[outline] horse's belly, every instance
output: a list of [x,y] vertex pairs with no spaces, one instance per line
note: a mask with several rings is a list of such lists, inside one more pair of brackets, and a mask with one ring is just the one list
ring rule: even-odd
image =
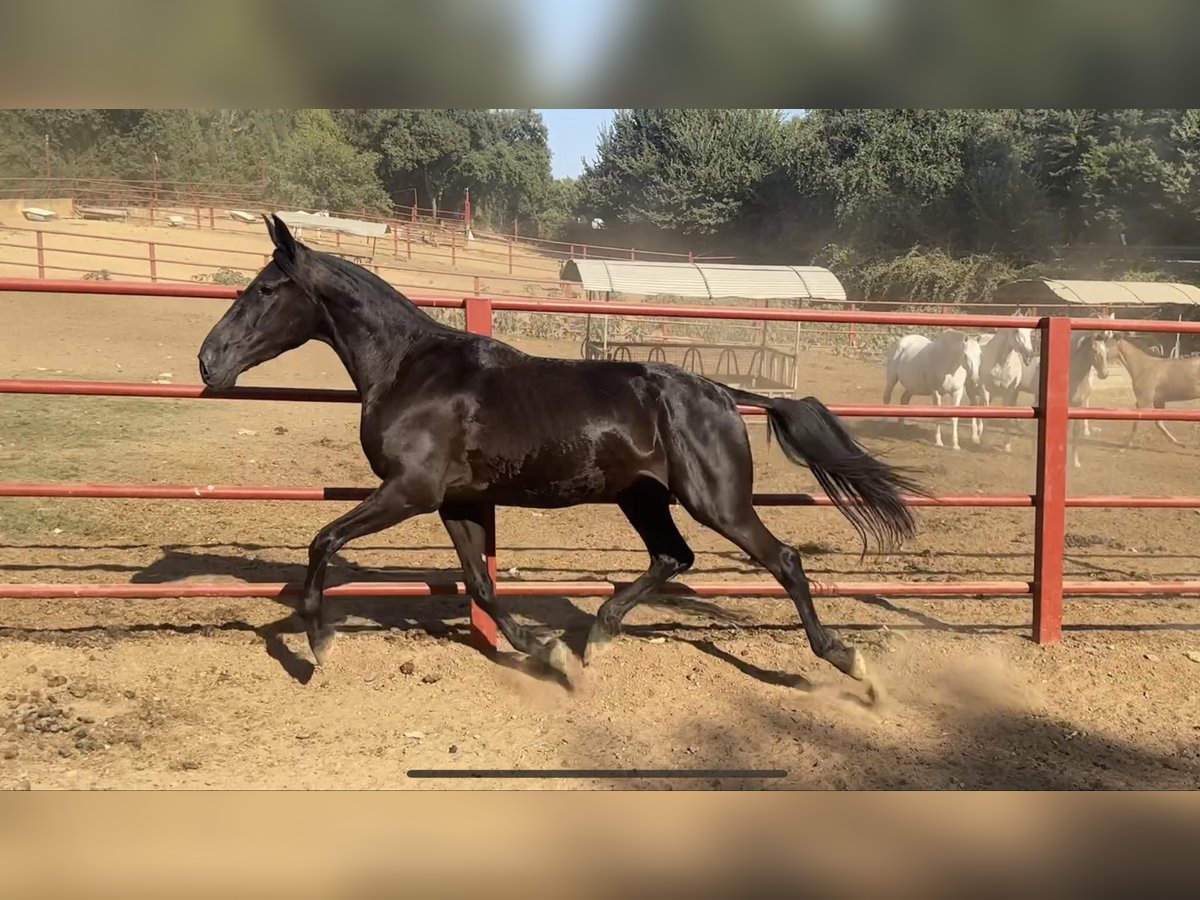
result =
[[659,450],[639,448],[625,437],[595,438],[582,436],[551,442],[524,453],[509,454],[481,451],[469,456],[469,475],[462,483],[448,485],[447,496],[451,499],[471,499],[509,506],[544,508],[564,507],[581,503],[610,501],[641,476],[665,477],[665,463]]

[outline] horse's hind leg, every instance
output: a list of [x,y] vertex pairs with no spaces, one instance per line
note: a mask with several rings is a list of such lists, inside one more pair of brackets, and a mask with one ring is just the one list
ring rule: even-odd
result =
[[646,572],[604,602],[599,608],[585,648],[584,663],[590,664],[607,648],[619,633],[622,619],[647,594],[659,588],[673,577],[689,569],[694,561],[694,555],[675,525],[670,511],[668,490],[657,482],[647,479],[637,483],[617,497],[617,504],[644,542],[650,557],[650,565]]
[[414,504],[399,482],[394,481],[383,484],[358,505],[320,530],[310,544],[309,559],[300,610],[305,625],[310,647],[317,665],[323,665],[336,631],[328,619],[328,607],[323,601],[323,589],[328,562],[347,542],[391,527],[414,515],[432,510],[432,505]]
[[445,506],[438,512],[452,541],[460,561],[466,585],[471,596],[481,609],[494,620],[512,647],[570,678],[575,667],[572,654],[563,642],[554,636],[547,637],[543,628],[522,625],[507,611],[501,609],[495,591],[495,586],[485,563],[486,535],[480,508],[472,506],[457,507]]
[[[1183,446],[1182,442],[1175,438],[1173,434],[1168,429],[1164,420],[1155,420],[1156,427],[1176,446]],[[1155,409],[1162,410],[1166,409],[1165,402],[1157,401],[1153,404]]]
[[734,510],[696,510],[698,519],[731,541],[772,574],[786,590],[799,615],[811,648],[815,654],[856,680],[864,680],[867,676],[865,661],[857,648],[843,644],[821,624],[813,601],[810,586],[797,550],[784,544],[767,529],[746,497],[746,502]]
[[[903,390],[899,401],[902,406],[908,406],[914,394],[906,388]],[[897,423],[902,426],[904,425],[906,420],[903,416],[897,418]]]
[[840,642],[821,623],[814,605],[809,584],[798,551],[780,541],[763,524],[752,504],[751,497],[752,474],[749,460],[740,461],[732,451],[724,462],[728,465],[744,465],[745,473],[734,471],[696,473],[691,477],[671,486],[683,506],[695,519],[728,539],[771,573],[785,589],[795,605],[811,648],[816,655],[857,680],[863,680],[867,677],[865,661],[859,651]]

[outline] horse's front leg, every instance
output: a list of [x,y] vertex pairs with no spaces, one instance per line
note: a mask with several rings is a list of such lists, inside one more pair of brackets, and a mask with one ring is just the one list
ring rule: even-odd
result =
[[[1003,449],[1005,453],[1012,453],[1013,438],[1020,426],[1017,421],[1013,419],[1007,420],[1006,439]],[[1018,393],[1018,388],[1009,388],[1004,391],[1003,398],[1003,405],[1011,407],[1016,404]]]
[[485,563],[486,533],[483,515],[485,507],[475,504],[460,506],[444,506],[438,512],[458,554],[468,592],[479,607],[496,621],[497,625],[514,649],[526,654],[560,673],[570,681],[579,667],[575,657],[560,639],[550,634],[546,628],[521,624],[498,601],[493,580]]
[[308,565],[299,612],[304,622],[311,650],[317,665],[323,665],[335,634],[323,596],[324,583],[329,560],[348,542],[363,536],[381,531],[415,515],[435,509],[437,504],[430,501],[417,502],[413,498],[429,492],[413,490],[398,479],[385,482],[357,506],[321,529],[310,544]]
[[[958,417],[952,417],[952,449],[959,451],[960,447],[958,433],[959,421]],[[960,386],[955,389],[952,395],[952,402],[955,407],[961,406],[966,388]]]
[[[940,417],[935,419],[935,445],[939,447],[944,447],[942,436],[942,420]],[[936,389],[932,393],[932,398],[935,406],[940,408],[942,404],[942,396]],[[953,443],[957,444],[956,439]]]

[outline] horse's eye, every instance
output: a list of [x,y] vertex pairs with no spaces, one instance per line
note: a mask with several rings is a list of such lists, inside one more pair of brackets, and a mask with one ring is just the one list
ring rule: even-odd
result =
[[274,286],[267,284],[261,285],[260,291],[264,296],[268,296],[272,294],[274,290]]

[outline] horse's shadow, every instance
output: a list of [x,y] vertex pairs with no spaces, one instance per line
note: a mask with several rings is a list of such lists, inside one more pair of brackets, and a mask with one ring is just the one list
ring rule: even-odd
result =
[[[391,630],[418,630],[481,650],[496,664],[542,680],[556,681],[569,690],[572,684],[560,674],[521,654],[479,646],[466,624],[468,597],[436,595],[427,597],[393,598],[328,598],[339,632],[375,632]],[[209,552],[191,552],[165,546],[159,559],[132,575],[132,583],[166,583],[194,578],[232,577],[247,583],[281,581],[290,584],[301,584],[307,570],[304,564]],[[594,616],[564,596],[511,596],[504,600],[513,614],[536,621],[549,632],[559,632],[569,648],[581,656]],[[312,662],[289,647],[285,637],[305,633],[292,594],[273,599],[290,611],[268,624],[254,627],[267,652],[291,678],[305,685],[316,672]],[[422,582],[451,591],[462,578],[461,570],[363,567],[337,554],[331,561],[326,581],[327,588],[350,582]],[[645,605],[686,614],[703,615],[720,620],[737,621],[741,616],[703,600],[685,594],[647,598]]]

